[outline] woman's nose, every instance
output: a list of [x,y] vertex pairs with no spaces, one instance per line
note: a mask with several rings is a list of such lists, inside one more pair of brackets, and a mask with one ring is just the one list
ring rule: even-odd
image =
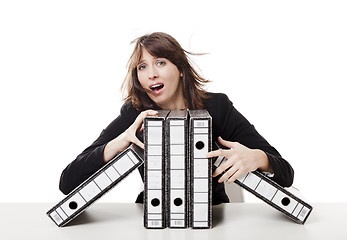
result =
[[153,67],[150,67],[148,73],[148,77],[150,80],[154,80],[154,79],[158,78],[158,75],[156,71]]

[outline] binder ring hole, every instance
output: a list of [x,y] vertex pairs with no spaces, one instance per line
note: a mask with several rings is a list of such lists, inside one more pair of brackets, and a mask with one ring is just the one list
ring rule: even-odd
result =
[[281,202],[284,206],[288,206],[290,203],[290,199],[288,197],[284,197],[281,201]]
[[195,145],[198,150],[199,150],[203,149],[205,144],[201,141],[198,141],[198,143],[197,141]]
[[160,200],[156,198],[152,199],[151,202],[152,206],[156,207],[160,205]]
[[181,198],[178,198],[174,199],[174,205],[179,206],[181,206],[183,204],[183,200]]
[[77,209],[78,205],[75,201],[71,201],[69,204],[69,208],[73,210],[76,209]]

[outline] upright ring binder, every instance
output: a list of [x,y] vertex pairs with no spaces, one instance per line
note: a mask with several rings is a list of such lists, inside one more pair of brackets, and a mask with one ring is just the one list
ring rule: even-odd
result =
[[165,171],[165,120],[170,111],[168,110],[158,110],[158,116],[149,116],[144,119],[144,143],[145,147],[144,152],[144,226],[147,228],[166,228],[166,197],[165,182],[166,184]]
[[206,158],[206,154],[211,150],[212,144],[212,119],[207,110],[189,110],[190,120],[190,141],[191,175],[191,192],[190,199],[191,203],[190,214],[191,228],[211,228],[212,224],[212,164],[210,159]]
[[168,216],[167,225],[171,228],[188,228],[188,197],[190,180],[189,182],[189,167],[188,144],[189,146],[188,137],[188,110],[172,110],[168,116],[166,121],[167,125],[167,140],[166,138],[167,146],[167,187],[168,188],[167,195],[167,208]]

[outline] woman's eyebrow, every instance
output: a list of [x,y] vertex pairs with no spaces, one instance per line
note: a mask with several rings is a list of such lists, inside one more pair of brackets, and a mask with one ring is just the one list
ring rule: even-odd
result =
[[[139,61],[137,65],[139,65],[146,62],[146,59],[143,59]],[[154,60],[162,59],[166,59],[165,58],[161,57],[153,57]]]
[[145,62],[144,58],[143,60],[139,61],[137,65],[139,65]]

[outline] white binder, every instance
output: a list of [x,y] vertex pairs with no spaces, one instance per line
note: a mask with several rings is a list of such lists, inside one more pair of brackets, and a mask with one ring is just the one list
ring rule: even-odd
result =
[[188,110],[172,110],[168,116],[166,122],[167,140],[166,138],[167,146],[167,162],[166,160],[167,168],[167,185],[168,189],[167,210],[168,215],[167,226],[171,228],[188,228],[188,209],[189,175],[189,167],[188,144],[189,146],[188,137]]
[[[248,173],[244,175],[234,182],[267,203],[271,206],[280,211],[293,220],[298,223],[304,224],[311,212],[313,208],[307,203],[288,191],[287,190],[258,171],[253,171],[255,172]],[[214,164],[215,167],[219,167],[227,159],[224,157],[218,157]],[[216,143],[218,147],[222,147],[217,143]]]
[[206,154],[211,150],[212,142],[212,119],[207,110],[189,110],[190,120],[190,156],[191,178],[191,190],[190,199],[191,203],[190,214],[191,228],[211,228],[212,224],[212,168],[211,159],[206,158]]
[[57,226],[62,227],[81,213],[94,202],[101,197],[129,174],[143,163],[143,150],[134,144],[131,144],[128,148],[119,154],[81,184],[76,188],[66,197],[60,202],[47,212],[47,214],[54,222]]
[[144,143],[145,147],[144,152],[144,226],[147,228],[166,228],[166,194],[165,185],[166,181],[165,177],[166,173],[165,168],[165,121],[166,117],[170,111],[168,110],[158,110],[158,116],[149,116],[144,119]]

